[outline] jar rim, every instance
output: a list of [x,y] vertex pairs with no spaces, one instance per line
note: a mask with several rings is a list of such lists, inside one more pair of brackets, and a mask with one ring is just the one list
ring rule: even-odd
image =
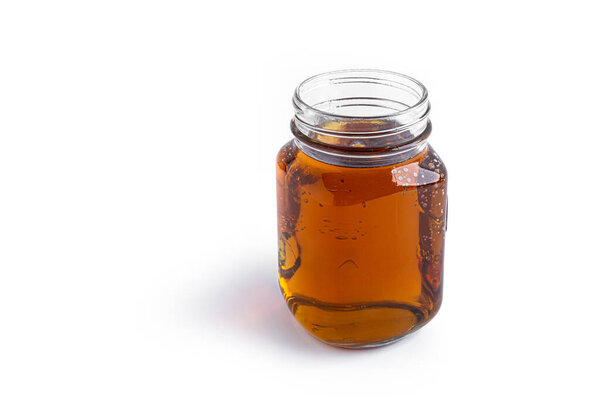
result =
[[[379,120],[400,117],[420,109],[425,105],[429,110],[428,92],[426,88],[421,82],[416,79],[404,74],[387,70],[375,69],[361,68],[359,69],[346,69],[331,71],[315,75],[308,78],[301,82],[296,88],[294,92],[293,101],[295,107],[303,112],[308,112],[327,117],[352,121],[353,120]],[[374,84],[387,85],[393,83],[409,88],[406,84],[401,81],[410,82],[418,88],[419,93],[412,88],[413,93],[418,94],[418,100],[413,104],[409,105],[404,109],[385,114],[364,116],[358,115],[347,115],[323,110],[316,107],[305,100],[302,95],[302,90],[312,84],[321,80],[330,85],[340,83],[334,81],[339,80],[350,82],[358,79],[370,79]],[[379,100],[388,100],[383,98],[379,98]],[[379,75],[382,77],[375,77]]]
[[354,153],[362,153],[388,151],[405,146],[410,146],[426,140],[431,129],[429,119],[430,106],[427,89],[419,81],[406,75],[390,71],[371,69],[346,69],[319,74],[305,80],[296,89],[292,100],[295,112],[291,125],[292,132],[298,139],[314,146],[342,149]]

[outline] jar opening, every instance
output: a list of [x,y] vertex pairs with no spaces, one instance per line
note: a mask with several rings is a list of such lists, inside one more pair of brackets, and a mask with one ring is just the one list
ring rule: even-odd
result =
[[297,87],[293,97],[295,113],[291,128],[295,136],[304,147],[308,146],[312,152],[335,152],[352,153],[356,157],[383,157],[399,151],[405,153],[408,148],[423,145],[431,130],[429,119],[430,108],[427,89],[417,80],[402,74],[387,71],[363,69],[330,72],[314,76],[304,81]]
[[428,106],[428,91],[420,82],[406,75],[388,71],[361,69],[329,72],[311,77],[300,84],[296,89],[294,96],[294,105],[302,114],[313,113],[335,118],[369,120],[377,120],[404,116],[408,116],[412,113],[421,111],[422,106]]

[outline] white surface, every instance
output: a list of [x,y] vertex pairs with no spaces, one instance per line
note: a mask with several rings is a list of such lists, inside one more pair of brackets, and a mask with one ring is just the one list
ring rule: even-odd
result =
[[[600,78],[598,11],[592,2],[497,2],[280,2],[51,2],[7,1],[0,6],[0,399],[302,398],[536,398],[598,398],[599,279],[598,120]],[[446,162],[451,176],[444,304],[440,313],[426,328],[394,345],[371,351],[342,351],[318,343],[296,326],[284,305],[276,282],[275,152],[288,139],[292,89],[303,79],[320,72],[350,67],[372,67],[408,73],[425,83],[431,93],[433,130],[431,142]]]

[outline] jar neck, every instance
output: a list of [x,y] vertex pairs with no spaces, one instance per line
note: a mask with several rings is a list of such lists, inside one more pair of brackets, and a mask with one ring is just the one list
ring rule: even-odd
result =
[[299,148],[308,155],[325,162],[356,167],[392,164],[416,155],[426,147],[426,140],[432,130],[429,115],[430,107],[426,88],[421,83],[407,76],[391,72],[375,70],[346,70],[322,74],[308,79],[299,85],[295,92],[293,99],[295,114],[291,124],[291,128]]
[[310,141],[300,132],[297,129],[292,120],[291,127],[295,137],[295,143],[300,150],[311,158],[330,164],[349,167],[373,167],[401,163],[415,157],[420,153],[426,149],[428,144],[427,139],[431,130],[430,122],[423,133],[419,136],[419,140],[414,142],[393,148],[385,149],[378,151],[367,151],[361,148],[340,148],[333,146],[324,145],[323,143]]

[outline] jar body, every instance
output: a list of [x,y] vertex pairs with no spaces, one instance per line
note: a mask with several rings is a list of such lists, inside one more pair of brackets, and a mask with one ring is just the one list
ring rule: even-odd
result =
[[279,285],[289,309],[302,326],[318,339],[333,345],[352,348],[371,347],[389,343],[419,328],[432,319],[439,309],[442,299],[443,259],[447,209],[447,173],[444,164],[432,148],[425,142],[419,151],[394,163],[362,167],[333,164],[308,156],[297,139],[293,139],[280,150],[277,157],[277,193],[279,249]]

